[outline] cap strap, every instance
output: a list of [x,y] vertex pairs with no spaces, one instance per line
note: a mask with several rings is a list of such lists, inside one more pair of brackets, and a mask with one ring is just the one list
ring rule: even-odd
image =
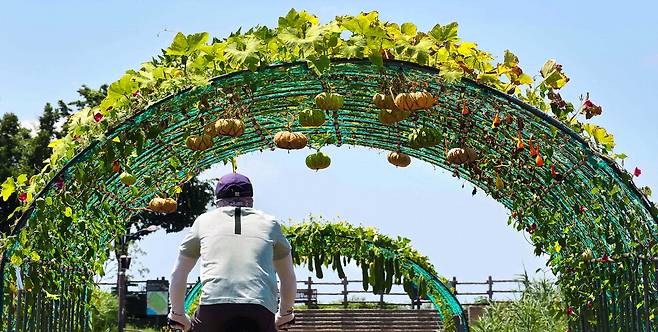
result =
[[234,219],[235,217],[235,234],[241,234],[241,209],[240,207],[236,207],[235,210]]

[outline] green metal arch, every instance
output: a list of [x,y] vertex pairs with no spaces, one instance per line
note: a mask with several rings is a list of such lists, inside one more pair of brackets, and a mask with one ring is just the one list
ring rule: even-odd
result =
[[[437,292],[432,295],[428,294],[429,298],[437,310],[442,321],[446,320],[443,309],[447,309],[451,315],[448,319],[454,320],[457,316],[462,325],[458,331],[469,332],[468,321],[465,312],[458,299],[438,277],[415,262],[407,259],[406,266],[425,279],[429,281],[431,285]],[[202,282],[199,281],[190,289],[186,295],[184,303],[185,311],[189,313],[190,308],[198,299],[201,294],[202,286]],[[374,243],[370,243],[371,246],[374,246],[383,251],[389,256],[399,256],[396,253],[383,247],[378,246]],[[287,238],[293,238],[297,235],[291,234]],[[345,239],[345,236],[340,237]],[[354,240],[355,238],[349,238]]]
[[[216,163],[250,152],[274,148],[270,138],[276,131],[290,129],[308,134],[326,133],[335,137],[338,145],[346,144],[386,150],[399,150],[415,158],[449,170],[454,169],[445,161],[445,150],[456,145],[457,139],[466,141],[483,155],[493,158],[514,153],[512,145],[492,144],[487,140],[490,119],[496,113],[509,114],[524,121],[523,139],[527,140],[531,134],[541,143],[546,143],[552,151],[551,159],[564,176],[564,180],[557,181],[536,170],[509,170],[502,174],[505,181],[517,180],[528,184],[526,188],[496,190],[492,180],[497,176],[491,168],[477,174],[469,169],[459,169],[459,175],[491,195],[508,208],[520,214],[519,228],[534,223],[546,234],[537,245],[539,250],[544,250],[554,242],[568,241],[562,252],[566,257],[590,249],[598,256],[605,254],[636,254],[658,239],[658,216],[652,215],[650,203],[613,161],[599,154],[580,136],[556,120],[508,95],[467,79],[448,84],[439,78],[437,69],[400,61],[385,61],[383,68],[375,67],[366,60],[332,60],[332,67],[319,77],[303,63],[288,63],[261,68],[254,72],[237,72],[213,78],[207,86],[188,89],[164,99],[136,113],[108,132],[104,140],[95,141],[69,161],[33,200],[56,194],[53,184],[57,178],[71,179],[81,170],[91,171],[100,164],[98,160],[112,151],[112,138],[124,138],[148,125],[164,123],[166,127],[158,138],[148,140],[138,155],[130,160],[141,190],[138,197],[121,185],[117,174],[103,175],[96,180],[106,184],[111,195],[80,183],[78,193],[85,199],[72,202],[73,208],[88,212],[91,219],[94,206],[106,200],[115,208],[117,219],[127,219],[133,215],[161,190],[154,185],[145,185],[143,179],[148,176],[157,178],[165,176],[183,181]],[[401,76],[409,81],[423,83],[425,89],[440,97],[432,112],[404,121],[393,127],[381,124],[377,119],[377,112],[370,100],[373,93],[381,91],[381,81]],[[228,90],[241,95],[240,107],[245,107],[248,126],[244,136],[236,140],[217,137],[214,148],[201,153],[188,151],[184,146],[185,136],[202,130],[201,118],[211,120],[235,106],[227,97]],[[312,105],[313,97],[328,87],[346,96],[344,108],[332,115],[335,120],[318,129],[301,128],[297,122],[289,122],[285,116]],[[450,139],[433,148],[412,149],[401,134],[417,127],[418,123],[441,129]],[[471,116],[475,124],[470,132],[462,133],[456,116],[463,103],[479,110]],[[590,181],[595,179],[606,182],[619,189],[615,198],[591,191]],[[20,218],[13,236],[39,216],[39,209],[35,204]],[[60,243],[70,255],[82,255],[86,251],[78,244]],[[159,172],[174,158],[185,164],[180,170]],[[214,104],[210,110],[201,110],[196,106],[199,99],[208,96]],[[514,138],[514,125],[497,131],[506,139]],[[0,266],[5,282],[12,276],[4,270],[10,252],[4,255]],[[574,207],[596,203],[592,210],[579,214]],[[555,211],[561,213],[560,218],[547,222]],[[611,269],[612,273],[620,277],[625,272]],[[101,244],[113,235],[108,233],[106,238],[97,239]]]

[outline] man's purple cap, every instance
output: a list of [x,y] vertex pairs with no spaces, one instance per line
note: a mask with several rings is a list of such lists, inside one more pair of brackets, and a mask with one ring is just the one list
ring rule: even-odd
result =
[[225,175],[220,178],[215,191],[215,195],[217,199],[224,198],[247,197],[253,197],[253,190],[252,185],[250,181],[246,176],[236,173],[231,173]]

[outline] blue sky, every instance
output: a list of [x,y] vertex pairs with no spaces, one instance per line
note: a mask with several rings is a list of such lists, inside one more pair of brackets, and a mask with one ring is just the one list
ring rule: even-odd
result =
[[[506,48],[518,55],[525,70],[534,76],[546,59],[555,57],[572,79],[563,95],[574,101],[581,94],[589,92],[593,101],[603,106],[604,115],[595,121],[616,135],[617,151],[628,153],[627,168],[641,167],[643,174],[636,183],[658,189],[658,87],[658,20],[654,17],[658,7],[653,1],[615,2],[542,1],[408,1],[275,1],[264,2],[182,1],[13,1],[3,3],[0,15],[0,112],[15,112],[25,122],[36,120],[45,103],[76,98],[76,89],[83,83],[94,87],[117,79],[127,69],[134,68],[168,46],[176,31],[188,33],[205,31],[220,38],[239,28],[262,24],[272,26],[291,8],[306,9],[327,21],[338,15],[378,10],[382,19],[401,23],[411,21],[426,31],[436,23],[459,22],[461,36],[500,57]],[[467,279],[483,279],[488,275],[507,277],[522,272],[524,267],[531,271],[544,265],[544,260],[533,256],[524,236],[506,225],[506,211],[490,198],[482,196],[471,197],[468,184],[465,189],[447,173],[415,161],[409,169],[396,169],[387,164],[382,152],[357,148],[327,149],[334,159],[331,169],[316,173],[305,169],[303,162],[304,153],[270,153],[250,155],[240,159],[241,170],[255,182],[257,205],[284,220],[303,217],[311,212],[331,217],[339,215],[352,222],[376,226],[386,233],[408,236],[419,250],[429,256],[442,274]],[[157,234],[141,243],[149,254],[141,260],[157,276],[168,274],[176,244],[181,235],[166,236]],[[218,166],[205,176],[215,177],[229,170]]]

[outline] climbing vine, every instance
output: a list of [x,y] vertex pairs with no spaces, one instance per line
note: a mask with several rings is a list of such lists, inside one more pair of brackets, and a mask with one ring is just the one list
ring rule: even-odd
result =
[[[587,93],[577,102],[564,101],[559,92],[570,80],[561,65],[554,60],[547,61],[535,76],[522,69],[518,57],[506,50],[500,59],[457,36],[458,23],[438,24],[428,31],[419,31],[413,23],[400,24],[380,21],[376,12],[340,17],[324,24],[308,12],[291,10],[274,28],[260,26],[222,38],[210,38],[209,33],[178,34],[164,52],[111,84],[100,106],[79,111],[68,119],[69,134],[50,143],[52,154],[40,173],[28,179],[25,175],[4,180],[0,194],[5,201],[15,193],[21,205],[7,217],[11,232],[0,237],[3,262],[17,267],[32,261],[51,260],[101,273],[115,237],[125,233],[123,221],[145,208],[158,213],[173,212],[183,184],[204,169],[208,151],[223,151],[218,159],[227,163],[240,154],[252,151],[245,142],[259,142],[259,148],[301,149],[308,146],[318,151],[307,158],[307,165],[316,171],[330,166],[330,157],[320,151],[325,145],[355,142],[354,119],[345,117],[356,109],[377,109],[376,115],[362,115],[371,128],[385,124],[387,131],[373,130],[371,137],[393,147],[388,161],[401,168],[410,164],[413,155],[452,170],[455,176],[466,178],[480,188],[512,210],[509,223],[528,234],[538,254],[548,254],[549,262],[577,313],[600,295],[613,279],[623,275],[624,259],[631,257],[650,263],[658,253],[658,208],[648,200],[649,188],[636,189],[632,178],[642,175],[639,168],[632,175],[615,163],[627,157],[614,151],[614,137],[602,127],[586,122],[604,111]],[[370,84],[350,91],[339,86],[355,79],[340,70],[345,61],[367,61],[377,75]],[[312,99],[287,85],[285,102],[274,100],[283,92],[267,90],[278,74],[300,85],[311,85],[317,93]],[[315,77],[299,74],[305,70],[282,65],[299,61],[305,63]],[[230,83],[218,88],[211,84],[218,75]],[[518,100],[535,107],[536,115],[519,105]],[[632,287],[643,294],[648,288],[639,284]],[[394,69],[409,64],[417,66],[406,71]],[[372,102],[364,103],[360,92],[367,93]],[[637,302],[657,314],[651,303]],[[262,105],[264,99],[273,99],[272,105]],[[581,282],[594,276],[596,283]],[[378,290],[387,287],[375,281]],[[295,129],[300,122],[304,130]]]

